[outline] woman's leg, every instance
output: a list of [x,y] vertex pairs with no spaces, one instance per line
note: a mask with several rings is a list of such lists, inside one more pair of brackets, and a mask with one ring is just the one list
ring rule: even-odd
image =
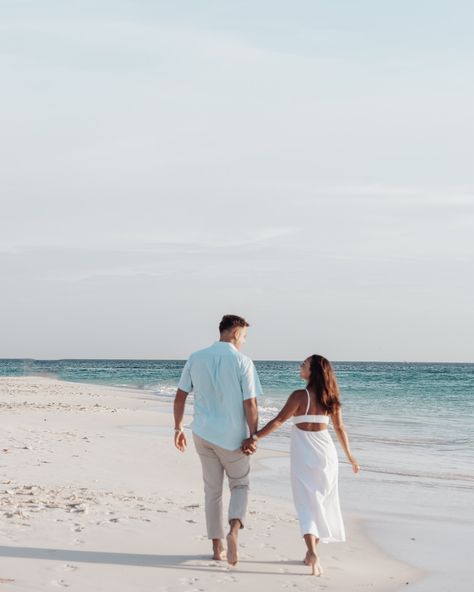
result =
[[304,561],[307,565],[311,566],[312,571],[312,575],[316,575],[316,570],[318,570],[319,577],[322,573],[322,570],[320,565],[318,556],[316,552],[316,547],[320,539],[314,535],[310,534],[305,534],[304,539],[307,547],[307,551],[306,556]]

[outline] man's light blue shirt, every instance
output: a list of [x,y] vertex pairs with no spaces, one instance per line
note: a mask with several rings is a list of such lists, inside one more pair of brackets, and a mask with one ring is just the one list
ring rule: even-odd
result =
[[241,445],[242,441],[249,435],[242,401],[262,395],[262,389],[258,375],[252,360],[243,354],[231,343],[218,341],[211,346],[193,353],[185,364],[179,383],[178,388],[188,393],[194,391],[194,418],[191,426],[194,433],[202,438],[227,450],[237,450]]

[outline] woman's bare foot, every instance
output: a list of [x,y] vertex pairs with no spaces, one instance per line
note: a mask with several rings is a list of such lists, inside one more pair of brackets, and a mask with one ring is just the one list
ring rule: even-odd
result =
[[231,532],[227,536],[226,541],[227,539],[227,561],[229,565],[233,566],[237,565],[239,557],[238,556],[238,546],[237,535]]
[[308,565],[312,566],[311,567],[311,575],[315,576],[316,575],[321,576],[323,572],[322,569],[318,556],[314,553],[312,553],[308,551],[307,555],[308,561]]
[[304,537],[307,548],[307,552],[304,560],[303,561],[306,565],[311,566],[311,574],[316,576],[316,569],[318,577],[322,574],[322,570],[320,565],[318,556],[316,552],[316,547],[319,542],[319,538],[314,535],[310,533],[305,533]]

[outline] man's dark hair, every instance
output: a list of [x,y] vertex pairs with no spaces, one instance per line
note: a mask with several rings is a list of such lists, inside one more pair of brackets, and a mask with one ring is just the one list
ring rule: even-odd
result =
[[232,329],[236,327],[246,327],[250,326],[248,322],[242,317],[235,315],[224,315],[219,325],[219,329],[220,333]]

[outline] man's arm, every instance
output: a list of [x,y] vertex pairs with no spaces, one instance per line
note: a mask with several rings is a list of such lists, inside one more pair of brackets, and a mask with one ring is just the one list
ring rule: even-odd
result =
[[[243,401],[244,411],[249,429],[250,435],[256,433],[258,428],[258,411],[257,400],[254,396],[253,398],[247,399]],[[254,446],[252,452],[256,450],[256,446]]]
[[183,420],[186,400],[188,393],[178,388],[177,391],[174,402],[174,409],[175,431],[174,440],[176,448],[182,452],[184,452],[186,448],[187,444],[186,436],[183,430]]
[[241,377],[241,385],[244,407],[244,411],[251,435],[257,431],[258,427],[258,416],[257,397],[263,394],[262,388],[260,382],[257,372],[253,363],[250,359],[244,357],[241,367],[242,372]]

